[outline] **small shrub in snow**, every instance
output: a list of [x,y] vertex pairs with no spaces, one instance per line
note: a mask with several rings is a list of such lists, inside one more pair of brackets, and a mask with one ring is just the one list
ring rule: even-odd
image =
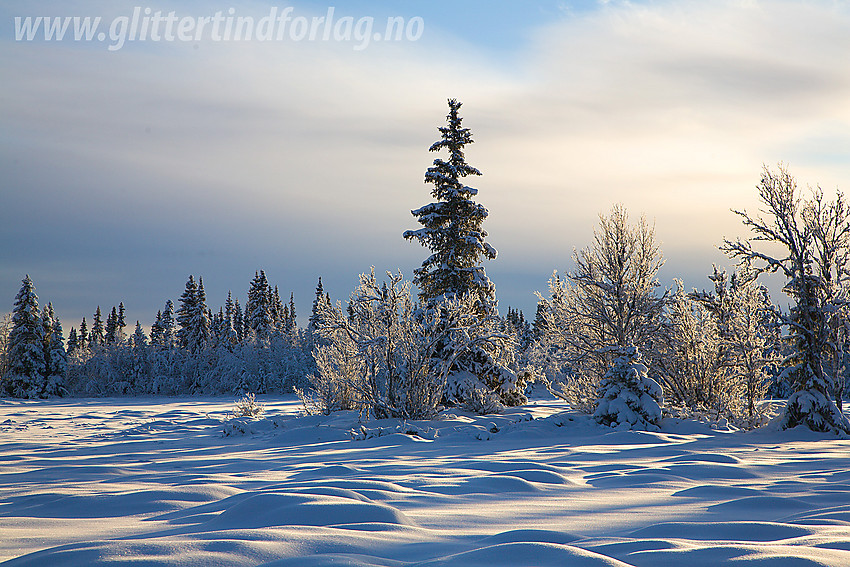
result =
[[[848,432],[848,422],[847,418],[830,398],[817,388],[813,386],[810,390],[800,389],[789,397],[786,406],[781,425],[782,429],[789,429],[803,424],[814,431],[825,432]],[[810,384],[815,384],[814,372],[810,372],[811,376],[808,380],[798,379],[797,383],[801,385]],[[795,370],[802,372],[799,368]]]
[[715,429],[731,426],[737,429],[746,430],[752,430],[767,425],[777,414],[777,408],[774,404],[762,403],[754,406],[752,413],[746,412],[734,412],[730,410],[721,410],[687,406],[667,405],[663,408],[663,417],[684,420],[692,420],[708,424]]
[[490,389],[478,386],[468,389],[463,406],[466,409],[477,414],[482,415],[497,413],[503,413],[504,407],[496,393]]
[[223,436],[228,437],[250,435],[256,433],[256,429],[252,424],[250,419],[243,417],[236,417],[225,422],[223,426]]
[[260,417],[265,411],[264,405],[257,402],[253,393],[245,393],[242,398],[235,403],[235,407],[232,411],[232,415],[237,418],[245,417],[252,418]]
[[641,355],[636,346],[613,348],[615,356],[613,363],[601,382],[598,390],[599,400],[594,416],[598,423],[614,427],[627,427],[631,429],[657,429],[661,418],[661,406],[663,399],[661,387],[656,381],[648,377],[647,368],[641,361]]
[[307,414],[312,415],[320,414],[327,415],[335,411],[360,409],[364,407],[351,380],[359,374],[360,362],[347,346],[351,346],[339,336],[337,341],[332,341],[327,345],[315,346],[313,353],[317,371],[306,378],[310,388],[303,389],[295,388],[296,393],[301,401]]

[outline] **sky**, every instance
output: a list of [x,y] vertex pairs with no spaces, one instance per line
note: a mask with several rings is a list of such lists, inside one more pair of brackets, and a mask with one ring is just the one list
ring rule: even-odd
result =
[[[723,239],[747,235],[731,208],[757,211],[756,186],[762,166],[785,162],[802,186],[820,184],[827,193],[846,188],[850,173],[850,3],[824,1],[679,1],[383,2],[198,2],[12,1],[0,3],[0,312],[10,311],[24,274],[32,276],[42,303],[51,300],[67,331],[99,306],[105,311],[124,301],[129,322],[149,325],[167,299],[178,300],[189,274],[203,277],[210,307],[222,306],[229,289],[243,304],[250,279],[262,268],[285,297],[294,292],[301,325],[305,324],[319,275],[333,299],[346,299],[364,270],[400,270],[409,278],[429,252],[400,236],[404,230],[419,228],[409,211],[432,201],[423,174],[436,156],[427,152],[445,121],[447,97],[463,101],[462,116],[475,137],[465,157],[484,174],[472,181],[490,214],[484,226],[500,256],[484,264],[497,289],[501,311],[517,306],[530,315],[553,270],[570,271],[573,250],[589,245],[599,215],[618,203],[654,222],[666,261],[659,278],[664,287],[681,277],[687,287],[708,288],[712,263],[731,266],[717,248]],[[122,21],[129,22],[136,8],[192,20],[221,14],[259,19],[288,9],[292,20],[326,17],[330,7],[338,27],[298,40],[296,27],[285,28],[282,40],[260,41],[210,36],[119,42]],[[15,17],[100,17],[104,40],[16,39]],[[338,22],[374,21],[370,34],[382,32],[390,16],[403,17],[404,31],[398,41],[368,39]]]

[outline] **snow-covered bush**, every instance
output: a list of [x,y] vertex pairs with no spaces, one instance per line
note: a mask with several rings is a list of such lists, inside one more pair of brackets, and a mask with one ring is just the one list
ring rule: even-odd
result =
[[737,409],[743,396],[742,384],[730,370],[727,349],[721,338],[717,317],[705,304],[694,299],[685,292],[681,281],[676,280],[676,290],[669,299],[666,315],[666,331],[664,356],[660,357],[668,399],[672,402],[691,409],[729,412]]
[[414,305],[410,295],[410,284],[399,274],[388,274],[389,281],[380,285],[373,271],[361,275],[359,286],[352,293],[346,308],[324,302],[318,304],[314,327],[318,346],[313,350],[318,371],[310,380],[313,392],[303,394],[308,411],[328,412],[353,406],[367,410],[379,418],[429,419],[438,413],[442,400],[450,398],[466,400],[476,388],[484,388],[498,396],[496,402],[479,405],[483,409],[499,409],[502,395],[509,396],[523,385],[510,372],[487,376],[493,379],[485,384],[477,374],[469,372],[460,377],[455,365],[460,356],[471,355],[467,363],[489,365],[498,354],[506,336],[499,332],[496,317],[481,316],[476,297],[451,298],[429,306]]
[[347,308],[324,302],[317,305],[317,315],[314,325],[319,345],[313,350],[318,372],[309,379],[314,392],[305,398],[318,410],[325,413],[339,409],[358,407],[369,411],[377,417],[399,417],[413,419],[429,419],[437,413],[445,382],[445,373],[432,366],[431,355],[435,346],[432,336],[436,313],[416,311],[410,297],[409,283],[403,281],[401,274],[388,274],[389,283],[379,284],[372,269],[370,273],[361,275],[359,285],[351,294]]
[[[743,402],[733,416],[737,423],[759,424],[764,421],[757,403],[766,396],[770,374],[778,363],[781,340],[779,311],[772,303],[767,289],[756,282],[757,273],[744,265],[727,279],[725,272],[716,269],[711,279],[715,281],[716,299],[708,302],[718,319],[729,370],[742,393]],[[707,301],[704,293],[700,300]],[[728,280],[728,291],[724,292]]]
[[662,414],[663,396],[661,386],[647,375],[647,367],[643,364],[641,355],[637,347],[629,346],[611,349],[614,355],[614,359],[610,369],[603,378],[598,388],[599,402],[593,415],[598,423],[614,427],[626,427],[633,429],[657,430]]
[[491,389],[478,385],[477,377],[469,375],[467,377],[467,381],[462,380],[459,375],[453,375],[452,377],[456,383],[456,391],[463,389],[463,402],[462,407],[474,413],[482,415],[500,413],[505,409],[500,400],[499,396]]
[[584,348],[579,341],[585,318],[580,316],[577,302],[577,293],[574,287],[555,273],[549,281],[549,297],[545,298],[538,292],[537,330],[539,334],[530,350],[529,363],[535,379],[543,384],[555,396],[568,402],[573,409],[591,414],[596,406],[597,398],[596,389],[605,369],[602,360],[595,351],[591,351],[589,342]]
[[308,386],[304,388],[296,388],[295,390],[308,414],[319,414],[328,415],[333,411],[362,409],[364,405],[358,393],[363,388],[353,386],[352,382],[365,374],[359,367],[362,363],[354,349],[353,342],[340,332],[330,344],[315,346],[313,353],[316,371],[307,378]]
[[666,334],[663,355],[659,360],[668,400],[671,404],[699,414],[719,415],[735,423],[754,424],[764,421],[758,416],[757,403],[765,397],[769,370],[775,362],[779,341],[779,329],[777,315],[765,288],[755,283],[755,273],[744,266],[729,277],[726,272],[715,267],[710,279],[716,284],[713,292],[696,291],[686,294],[680,280],[667,305],[666,316]]
[[264,405],[256,401],[255,394],[251,393],[246,393],[240,399],[236,401],[233,409],[231,413],[235,418],[243,417],[256,418],[261,416],[265,411]]

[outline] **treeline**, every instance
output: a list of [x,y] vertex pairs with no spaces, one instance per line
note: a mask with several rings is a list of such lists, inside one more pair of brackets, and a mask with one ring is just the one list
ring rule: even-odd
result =
[[[291,391],[312,369],[308,331],[298,328],[293,295],[284,304],[277,288],[269,284],[264,271],[258,271],[251,282],[244,310],[230,292],[224,306],[215,312],[208,306],[203,281],[190,275],[176,308],[170,299],[157,313],[148,338],[138,320],[132,333],[127,335],[123,303],[112,309],[104,323],[100,306],[95,310],[90,330],[86,318],[70,332],[65,346],[61,326],[50,303],[39,316],[38,300],[32,280],[27,275],[18,294],[0,355],[6,365],[1,384],[6,396],[35,398],[59,395],[93,396],[155,394],[218,394],[250,391],[261,393]],[[323,293],[320,280],[317,295],[320,301],[329,301]]]

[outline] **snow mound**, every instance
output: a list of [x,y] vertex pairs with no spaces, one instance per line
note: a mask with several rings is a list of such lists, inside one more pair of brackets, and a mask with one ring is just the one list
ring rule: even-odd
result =
[[810,528],[801,525],[785,524],[770,522],[671,522],[658,524],[637,530],[631,533],[632,537],[649,538],[684,539],[706,541],[716,541],[725,540],[739,542],[763,542],[776,541],[812,535],[814,531]]
[[219,515],[203,524],[204,530],[217,531],[236,529],[252,529],[279,526],[331,526],[348,524],[375,523],[412,525],[411,521],[401,512],[389,506],[337,496],[313,494],[292,494],[260,493],[241,499],[231,506],[227,506]]
[[535,542],[501,544],[482,548],[418,564],[417,567],[432,567],[464,565],[470,567],[494,567],[498,566],[527,567],[632,567],[627,564],[612,558],[579,548],[567,545]]

